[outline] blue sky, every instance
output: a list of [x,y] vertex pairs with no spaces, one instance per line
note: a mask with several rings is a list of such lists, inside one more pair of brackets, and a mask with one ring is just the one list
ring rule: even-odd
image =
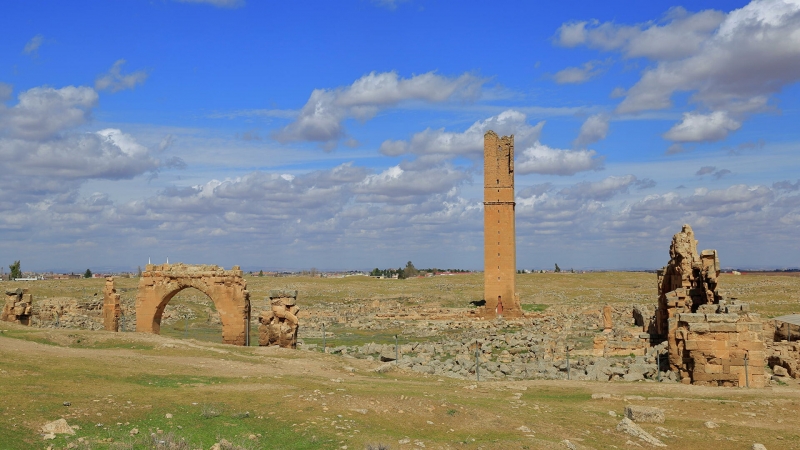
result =
[[132,0],[113,2],[5,2],[0,7],[4,33],[0,43],[0,250],[4,266],[19,258],[24,270],[132,270],[149,259],[241,266],[247,269],[357,269],[397,267],[412,259],[417,267],[482,268],[482,134],[489,129],[516,136],[518,268],[657,268],[667,263],[669,241],[684,222],[692,225],[702,248],[717,248],[725,267],[798,267],[800,250],[800,113],[800,1],[706,2],[492,2],[381,1],[297,2]]

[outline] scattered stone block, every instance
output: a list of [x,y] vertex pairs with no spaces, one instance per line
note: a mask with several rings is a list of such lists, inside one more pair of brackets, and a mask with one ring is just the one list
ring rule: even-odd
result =
[[654,407],[631,405],[625,406],[625,417],[626,417],[638,423],[665,423],[665,413],[663,409]]
[[621,431],[657,447],[666,447],[666,444],[648,433],[630,419],[626,417],[616,426],[617,431]]

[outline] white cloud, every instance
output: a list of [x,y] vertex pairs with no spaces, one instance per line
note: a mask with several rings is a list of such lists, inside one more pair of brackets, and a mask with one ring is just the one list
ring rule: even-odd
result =
[[635,112],[650,109],[662,109],[671,106],[671,97],[676,91],[694,91],[692,99],[715,109],[732,106],[744,111],[762,109],[764,104],[763,98],[777,92],[784,86],[800,79],[800,35],[796,32],[800,24],[800,1],[755,0],[744,7],[730,12],[718,27],[717,31],[701,42],[694,51],[677,60],[660,60],[656,67],[647,69],[640,80],[627,91],[627,95],[618,108],[618,112]]
[[127,89],[134,89],[136,85],[144,83],[148,76],[147,71],[141,70],[125,75],[121,74],[121,70],[126,61],[123,58],[114,63],[107,73],[98,76],[95,82],[95,89],[99,91],[108,90],[112,92],[116,92]]
[[[767,109],[771,96],[800,78],[800,0],[754,0],[743,7],[727,13],[712,10],[690,13],[681,8],[672,8],[660,21],[633,25],[624,25],[607,22],[588,21],[565,23],[557,30],[556,43],[569,47],[583,45],[605,51],[619,52],[626,58],[644,57],[656,62],[644,70],[639,80],[627,90],[615,90],[615,94],[624,94],[624,98],[616,109],[616,113],[633,113],[670,108],[675,93],[690,92],[689,102],[698,104],[713,113],[692,112],[663,136],[677,142],[706,142],[724,139],[731,132],[739,128],[748,115]],[[681,147],[675,147],[667,153],[675,153]]]
[[553,75],[554,80],[559,84],[580,84],[585,82],[602,72],[597,69],[598,61],[589,61],[578,67],[568,67],[558,72]]
[[355,81],[352,85],[331,90],[315,89],[295,120],[284,128],[274,134],[275,139],[283,143],[295,141],[311,141],[325,143],[333,143],[346,135],[342,122],[349,117],[364,121],[369,120],[382,109],[397,105],[402,102],[412,100],[435,103],[451,100],[474,100],[479,96],[484,80],[471,74],[464,74],[456,78],[443,77],[431,72],[407,78],[400,78],[396,72],[377,73],[373,72]]
[[619,193],[626,192],[630,187],[636,183],[637,179],[634,175],[628,175],[624,176],[611,176],[597,182],[581,182],[564,189],[559,193],[569,198],[590,199],[600,201],[608,200]]
[[609,116],[606,114],[597,114],[589,117],[587,119],[581,126],[578,136],[573,143],[576,147],[584,147],[595,142],[605,139],[607,135],[609,127]]
[[0,196],[6,199],[7,204],[46,204],[56,196],[67,196],[54,203],[61,203],[75,195],[78,188],[89,179],[120,180],[155,171],[164,164],[152,157],[148,149],[140,144],[131,136],[117,129],[107,129],[96,132],[77,132],[74,128],[87,125],[99,97],[93,88],[68,86],[58,89],[47,87],[32,88],[19,94],[17,104],[10,107],[0,104],[0,170],[4,174],[0,181]]
[[658,60],[669,60],[682,58],[693,54],[720,24],[725,16],[721,11],[707,10],[692,14],[680,7],[675,7],[668,12],[660,23],[650,22],[634,25],[619,25],[612,22],[599,23],[597,20],[565,23],[558,29],[556,42],[560,45],[567,47],[582,45],[607,51],[619,50],[628,58],[641,57]]
[[80,87],[69,86],[59,89],[48,87],[36,87],[19,94],[17,104],[9,109],[0,104],[0,131],[5,131],[10,137],[22,139],[39,140],[47,139],[67,128],[75,127],[84,123],[88,120],[91,108],[97,104],[98,96],[94,90],[88,87]]
[[602,169],[604,157],[598,157],[594,150],[571,150],[552,148],[537,141],[531,146],[522,151],[515,164],[515,172],[522,175],[531,173],[567,176],[586,171]]
[[38,50],[44,42],[44,36],[40,34],[37,34],[29,41],[25,44],[23,51],[24,54],[31,54],[35,55],[38,54]]
[[691,142],[718,141],[726,138],[730,132],[738,130],[741,126],[740,122],[732,118],[724,111],[717,111],[706,115],[694,113],[684,113],[682,122],[673,126],[670,130],[662,136],[666,139],[677,142]]
[[485,133],[491,129],[499,135],[515,135],[515,147],[520,148],[538,141],[545,122],[541,121],[535,125],[528,125],[526,115],[516,110],[507,110],[497,115],[490,117],[482,121],[476,121],[464,132],[448,132],[443,129],[434,130],[429,128],[419,133],[415,133],[409,141],[398,141],[388,140],[383,142],[380,147],[381,153],[390,156],[395,156],[410,153],[421,155],[460,155],[478,157],[483,155],[483,138]]

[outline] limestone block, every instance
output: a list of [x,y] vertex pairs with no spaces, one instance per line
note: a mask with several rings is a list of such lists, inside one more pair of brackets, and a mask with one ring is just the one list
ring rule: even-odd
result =
[[[734,333],[740,331],[737,327],[741,324],[731,323],[708,323],[709,331],[713,332]],[[744,324],[744,325],[746,329],[746,324]],[[726,339],[728,337],[722,337]]]
[[682,322],[693,323],[706,322],[706,314],[690,313],[682,313],[678,315],[678,320]]
[[696,333],[706,333],[712,331],[709,323],[703,322],[688,322],[689,327],[689,331]]
[[624,411],[627,418],[635,422],[642,423],[665,423],[665,413],[663,409],[654,407],[631,405],[626,405]]
[[732,323],[736,323],[739,319],[739,314],[707,314],[706,317],[707,321],[711,323],[715,322]]

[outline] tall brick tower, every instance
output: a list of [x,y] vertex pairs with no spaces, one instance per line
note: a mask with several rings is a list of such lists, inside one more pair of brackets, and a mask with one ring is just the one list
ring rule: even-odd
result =
[[522,311],[515,287],[516,263],[514,181],[514,136],[499,137],[491,130],[484,135],[484,294],[485,304],[481,312],[484,317],[521,317]]

